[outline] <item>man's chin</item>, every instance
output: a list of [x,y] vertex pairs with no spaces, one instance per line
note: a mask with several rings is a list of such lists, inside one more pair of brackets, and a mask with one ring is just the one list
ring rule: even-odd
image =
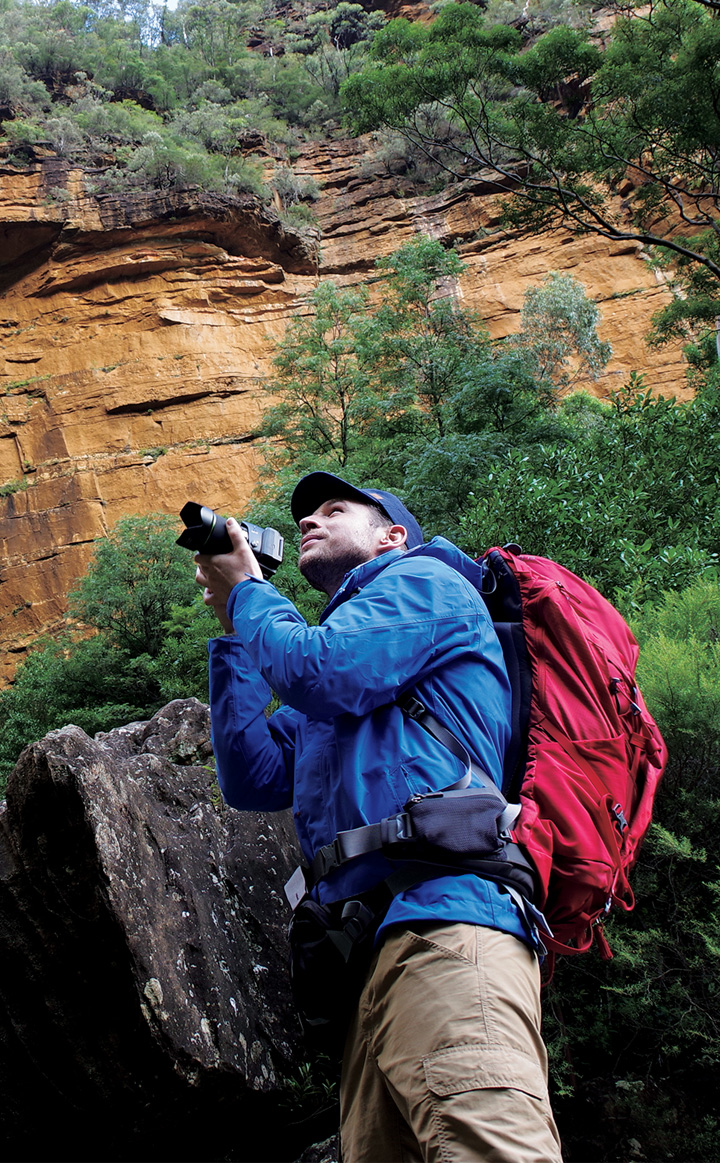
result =
[[310,585],[317,589],[323,589],[322,582],[328,570],[328,564],[323,558],[322,554],[313,554],[311,546],[304,552],[300,554],[298,561],[298,567],[301,574]]
[[313,565],[322,561],[322,554],[313,554],[313,546],[300,553],[298,560],[298,568],[302,575],[306,577],[306,570],[312,570]]
[[300,554],[298,561],[298,568],[304,578],[314,588],[332,596],[340,585],[348,571],[363,563],[369,558],[360,552],[347,554],[330,558],[322,546],[315,553],[311,544],[306,551]]

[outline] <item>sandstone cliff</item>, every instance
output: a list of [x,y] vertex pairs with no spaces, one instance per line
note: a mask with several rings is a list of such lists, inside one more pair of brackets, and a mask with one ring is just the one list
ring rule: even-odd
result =
[[86,565],[94,541],[125,514],[160,510],[175,514],[187,499],[196,498],[224,510],[241,513],[253,488],[258,456],[252,435],[273,347],[320,277],[352,285],[369,279],[375,261],[421,231],[457,245],[468,268],[455,292],[480,313],[496,338],[517,330],[524,292],[552,270],[573,273],[599,301],[603,317],[602,335],[613,344],[614,358],[594,390],[602,394],[623,383],[631,370],[646,371],[649,384],[663,392],[682,395],[686,389],[680,349],[648,350],[643,339],[651,316],[669,297],[637,246],[559,232],[532,236],[507,235],[499,228],[498,197],[482,179],[426,198],[414,195],[369,139],[306,144],[294,168],[300,177],[313,177],[320,187],[318,239],[294,236],[266,207],[195,192],[96,197],[86,194],[81,172],[55,156],[38,156],[27,172],[0,165],[0,333],[2,337],[0,381],[5,393],[0,416],[0,596],[0,640],[5,648],[1,683],[12,675],[18,658],[40,633],[60,625],[67,592]]

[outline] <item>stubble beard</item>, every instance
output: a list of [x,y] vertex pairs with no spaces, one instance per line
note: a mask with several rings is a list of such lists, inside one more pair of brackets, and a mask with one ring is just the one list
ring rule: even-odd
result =
[[341,556],[333,555],[331,557],[318,554],[306,562],[299,562],[299,569],[302,575],[313,588],[332,596],[340,586],[346,574],[351,570],[370,559],[370,553],[358,547],[352,550],[345,551]]

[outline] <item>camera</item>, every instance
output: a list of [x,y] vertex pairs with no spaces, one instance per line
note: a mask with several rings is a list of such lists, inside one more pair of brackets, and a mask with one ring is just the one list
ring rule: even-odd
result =
[[[212,555],[232,552],[233,546],[226,528],[226,520],[209,507],[193,502],[187,502],[179,514],[186,526],[176,543],[196,552]],[[284,539],[276,530],[269,527],[263,528],[243,520],[240,525],[245,530],[250,547],[260,566],[264,578],[270,578],[280,565],[283,557]]]

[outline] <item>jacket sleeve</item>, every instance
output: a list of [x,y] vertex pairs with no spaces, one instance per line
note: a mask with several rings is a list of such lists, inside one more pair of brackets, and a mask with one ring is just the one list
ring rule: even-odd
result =
[[394,700],[400,692],[446,663],[466,654],[471,642],[474,654],[497,641],[483,603],[471,585],[453,569],[421,557],[385,568],[380,576],[344,602],[320,626],[308,626],[294,606],[280,595],[270,583],[251,580],[240,583],[232,592],[227,606],[237,634],[258,670],[286,703],[309,718],[324,719],[347,713],[360,716]]
[[281,708],[268,720],[264,713],[271,700],[271,691],[238,639],[229,636],[210,640],[210,696],[213,749],[216,757],[218,780],[225,802],[238,809],[272,811],[287,808],[292,800],[295,735],[298,716],[288,708]]

